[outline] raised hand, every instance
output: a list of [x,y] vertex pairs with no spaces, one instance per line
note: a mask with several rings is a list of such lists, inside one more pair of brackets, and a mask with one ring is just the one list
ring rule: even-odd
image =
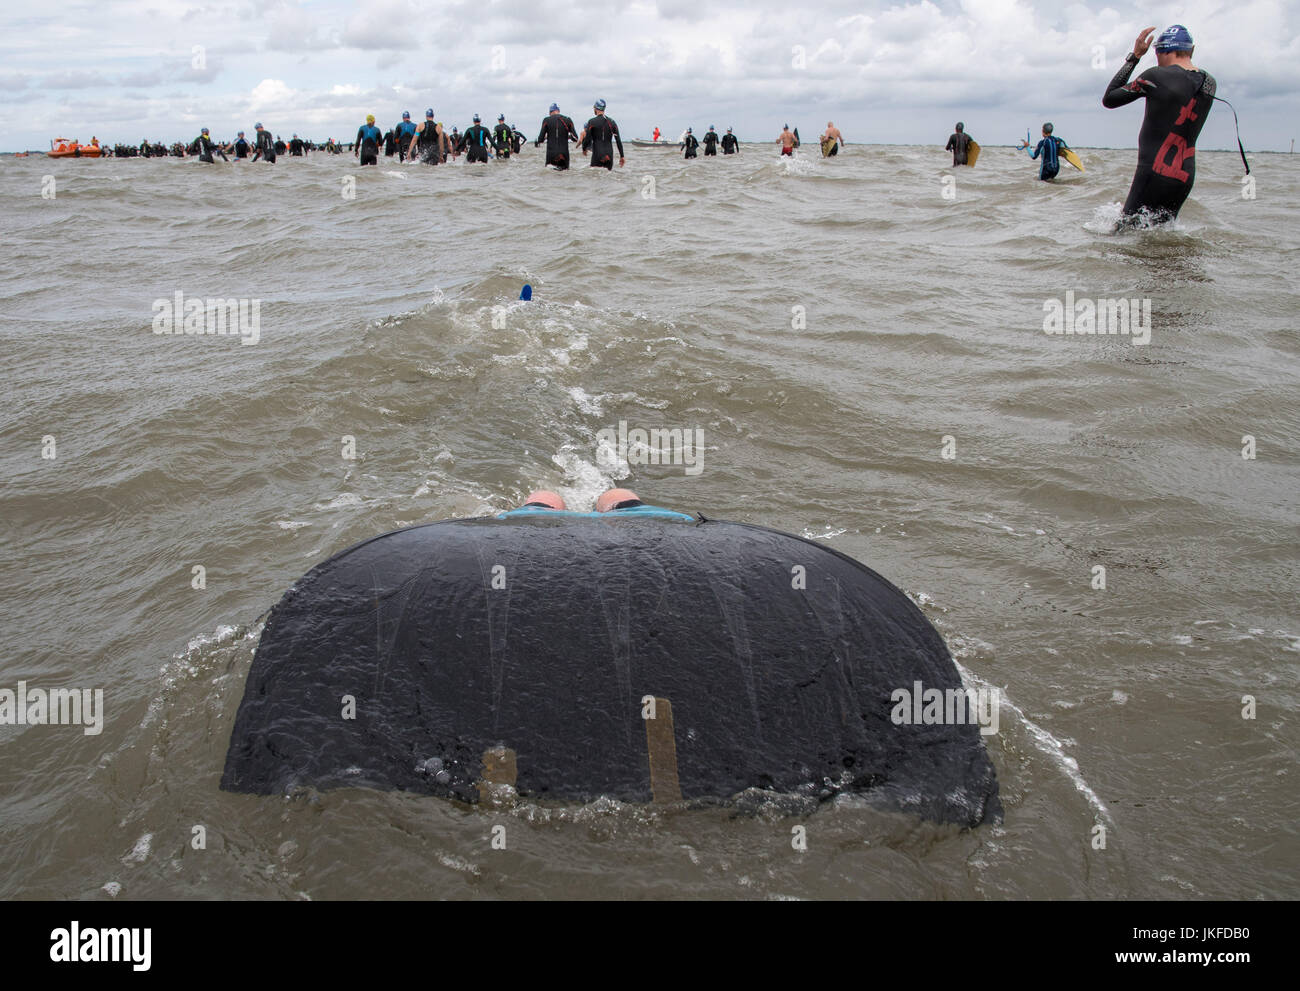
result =
[[1152,43],[1152,37],[1157,29],[1154,25],[1143,30],[1139,35],[1134,44],[1133,51],[1134,55],[1140,58],[1149,50]]

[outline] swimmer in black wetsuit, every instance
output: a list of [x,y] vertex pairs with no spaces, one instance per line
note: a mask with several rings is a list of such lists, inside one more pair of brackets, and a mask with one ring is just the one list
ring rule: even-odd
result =
[[361,166],[371,166],[376,165],[380,146],[383,140],[383,135],[375,125],[375,116],[371,114],[366,116],[366,123],[359,128],[354,145],[354,157],[358,157]]
[[733,129],[729,127],[721,142],[722,150],[724,155],[728,155],[738,153],[738,140],[733,133]]
[[256,161],[259,157],[263,159],[269,164],[274,164],[276,160],[276,154],[271,133],[259,122],[254,126],[257,133],[255,145],[255,150],[252,160]]
[[233,149],[236,159],[242,159],[247,158],[252,148],[245,136],[245,132],[239,131],[236,142],[233,143]]
[[719,136],[716,132],[716,129],[712,124],[703,139],[704,153],[705,156],[717,156],[717,147],[719,140]]
[[302,140],[297,134],[294,134],[289,144],[289,152],[291,157],[303,157],[307,152],[307,143]]
[[491,132],[481,124],[480,115],[476,113],[473,117],[473,124],[461,136],[458,149],[467,150],[467,163],[486,163],[490,156],[489,148],[493,141]]
[[570,118],[560,114],[558,105],[554,103],[550,107],[548,116],[543,120],[539,134],[534,143],[535,147],[540,145],[544,139],[547,143],[546,158],[545,165],[554,166],[557,170],[566,170],[569,166],[569,151],[568,146],[570,141],[578,141],[578,135]]
[[605,115],[606,103],[603,99],[599,99],[593,104],[594,116],[590,119],[579,136],[579,143],[584,151],[591,150],[591,167],[603,167],[612,171],[613,167],[613,142],[617,143],[619,155],[619,166],[623,167],[625,163],[624,151],[618,126],[613,120]]
[[513,135],[510,127],[506,124],[504,114],[498,116],[498,122],[493,131],[493,143],[495,147],[498,161],[508,160],[513,149]]
[[964,131],[964,125],[961,121],[955,124],[955,132],[949,137],[945,150],[953,151],[953,165],[967,165],[968,150],[971,139]]
[[411,145],[411,140],[417,132],[417,127],[411,120],[409,111],[403,111],[401,122],[394,127],[393,133],[400,163],[408,158],[408,150]]
[[688,127],[683,137],[682,146],[684,149],[684,159],[690,159],[698,157],[698,148],[700,143],[694,136],[691,128]]
[[211,140],[208,128],[203,127],[200,135],[193,144],[198,153],[201,162],[210,164],[214,163],[213,153],[220,155],[225,162],[229,160],[220,146]]
[[446,137],[441,128],[435,121],[433,108],[428,108],[425,121],[418,126],[412,135],[407,150],[408,159],[414,160],[418,149],[420,160],[426,164],[439,164],[445,162],[448,150]]
[[1215,96],[1217,85],[1213,77],[1192,65],[1193,40],[1183,25],[1172,25],[1156,39],[1157,64],[1130,83],[1129,77],[1149,48],[1155,27],[1147,28],[1138,37],[1123,65],[1108,85],[1102,103],[1107,108],[1117,108],[1144,97],[1148,100],[1139,139],[1137,169],[1123,209],[1124,223],[1131,223],[1144,210],[1155,223],[1174,219],[1192,189],[1195,173],[1195,144]]

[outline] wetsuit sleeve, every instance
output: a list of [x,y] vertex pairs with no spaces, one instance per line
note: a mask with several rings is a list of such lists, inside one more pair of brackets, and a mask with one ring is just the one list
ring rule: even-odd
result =
[[617,145],[619,156],[621,158],[625,158],[624,149],[622,144],[619,130],[617,124],[610,120],[610,126],[612,130],[615,141]]
[[534,143],[535,147],[540,145],[546,136],[546,120],[543,120],[543,122],[537,138]]
[[363,139],[363,135],[364,127],[358,130],[354,144],[359,148],[361,144]]
[[1132,83],[1128,82],[1130,75],[1139,63],[1126,59],[1108,85],[1102,101],[1104,108],[1116,108],[1132,102],[1147,95],[1145,87],[1141,84],[1152,70],[1148,70]]
[[949,138],[945,148],[946,151],[950,151],[955,150],[955,144],[956,136],[954,135]]
[[571,118],[565,118],[569,134],[574,141],[579,141],[575,126]]
[[1044,150],[1044,144],[1046,143],[1046,139],[1042,139],[1037,145],[1030,155],[1031,159],[1037,159]]

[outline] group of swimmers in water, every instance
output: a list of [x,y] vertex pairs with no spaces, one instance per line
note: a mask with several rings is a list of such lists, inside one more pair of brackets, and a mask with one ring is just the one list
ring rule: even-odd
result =
[[[422,122],[415,125],[409,112],[404,112],[401,121],[389,133],[380,133],[373,115],[368,115],[353,144],[354,155],[362,166],[376,165],[380,154],[397,155],[400,160],[436,165],[465,154],[468,163],[485,163],[492,159],[504,161],[521,151],[527,137],[500,113],[494,128],[490,130],[483,124],[479,114],[474,114],[472,124],[462,132],[455,128],[448,134],[430,107]],[[579,132],[571,118],[562,114],[557,104],[551,104],[533,146],[547,144],[545,164],[560,170],[570,168],[569,145],[575,143],[590,156],[590,166],[613,169],[615,144],[619,167],[626,162],[619,126],[606,114],[606,102],[599,98],[593,105],[593,115]]]
[[[472,124],[462,132],[455,126],[449,134],[430,107],[419,125],[412,121],[410,112],[403,112],[401,121],[387,132],[380,132],[373,114],[367,116],[350,148],[361,166],[377,165],[380,155],[431,165],[441,164],[465,154],[468,162],[486,162],[490,159],[506,160],[520,152],[527,138],[501,114],[492,130],[483,125],[480,114],[474,114]],[[593,116],[579,132],[571,118],[560,113],[558,105],[552,103],[534,145],[547,144],[546,164],[557,169],[569,168],[569,143],[577,143],[584,153],[590,153],[590,166],[614,169],[614,146],[617,145],[619,167],[626,163],[619,126],[605,113],[606,102],[600,98],[593,104]],[[339,153],[344,147],[331,139],[323,146],[314,146],[295,134],[288,144],[274,139],[259,121],[253,142],[247,141],[242,130],[234,143],[215,142],[206,126],[187,149],[206,163],[214,162],[216,156],[275,162],[278,155],[303,156],[313,149]]]
[[[1216,96],[1217,85],[1212,75],[1192,63],[1194,44],[1188,29],[1176,23],[1154,38],[1157,65],[1130,82],[1133,71],[1153,45],[1154,26],[1140,32],[1132,50],[1106,88],[1101,102],[1107,109],[1119,108],[1142,98],[1147,101],[1138,143],[1138,164],[1122,213],[1126,224],[1142,218],[1154,224],[1174,219],[1192,190],[1195,173],[1195,144]],[[1042,124],[1042,138],[1029,153],[1031,159],[1040,160],[1039,179],[1050,182],[1059,174],[1061,153],[1070,148],[1054,131],[1054,126],[1049,122]],[[971,140],[960,121],[945,147],[953,153],[953,166],[967,164]],[[1028,151],[1031,143],[1027,139],[1019,148]]]
[[[1139,137],[1137,169],[1122,211],[1125,218],[1145,217],[1154,223],[1174,219],[1192,189],[1195,172],[1195,143],[1217,94],[1215,78],[1192,63],[1194,43],[1186,27],[1175,24],[1153,39],[1155,27],[1143,29],[1130,54],[1106,88],[1102,102],[1109,109],[1146,99],[1145,115]],[[469,128],[447,132],[430,107],[417,125],[405,111],[399,124],[382,133],[369,114],[349,148],[362,166],[376,165],[381,154],[433,166],[465,154],[470,163],[507,159],[520,152],[527,138],[501,114],[490,131],[476,113]],[[604,99],[593,103],[593,115],[581,130],[552,102],[533,146],[546,145],[545,164],[561,171],[570,168],[570,146],[577,143],[593,167],[613,168],[626,162],[619,125],[607,113]],[[241,132],[232,143],[214,142],[207,127],[189,146],[173,145],[171,155],[180,148],[208,163],[217,155],[274,163],[278,155],[303,156],[313,149],[339,154],[345,147],[332,139],[320,146],[294,135],[288,143],[280,141],[258,122],[252,142]],[[738,154],[740,142],[730,127],[722,135],[711,125],[701,141],[688,127],[678,143],[686,159],[697,158],[701,147],[705,156]],[[1049,182],[1059,174],[1061,154],[1070,148],[1049,123],[1042,124],[1042,138],[1030,152],[1028,140],[1018,146],[1040,162],[1039,179]],[[952,153],[954,166],[969,164],[973,141],[960,121],[944,148]],[[842,133],[829,120],[821,138],[824,155],[835,155],[843,143]],[[782,156],[792,156],[799,143],[798,130],[786,125],[776,140]],[[125,147],[115,155],[168,155],[166,146],[145,142],[137,149]],[[1130,82],[1134,70],[1154,43],[1157,65]]]
[[684,159],[692,159],[698,157],[699,149],[703,146],[705,156],[716,156],[720,146],[724,156],[739,153],[739,142],[732,128],[728,127],[725,134],[719,135],[711,124],[702,141],[694,136],[692,128],[688,127],[679,141],[678,146],[684,150]]

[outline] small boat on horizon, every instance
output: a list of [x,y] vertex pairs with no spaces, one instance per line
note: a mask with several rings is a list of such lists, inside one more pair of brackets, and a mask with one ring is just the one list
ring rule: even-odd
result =
[[46,153],[47,157],[56,158],[78,157],[97,158],[103,154],[103,149],[96,143],[85,145],[80,144],[76,141],[69,141],[65,138],[56,138],[51,141],[51,150]]

